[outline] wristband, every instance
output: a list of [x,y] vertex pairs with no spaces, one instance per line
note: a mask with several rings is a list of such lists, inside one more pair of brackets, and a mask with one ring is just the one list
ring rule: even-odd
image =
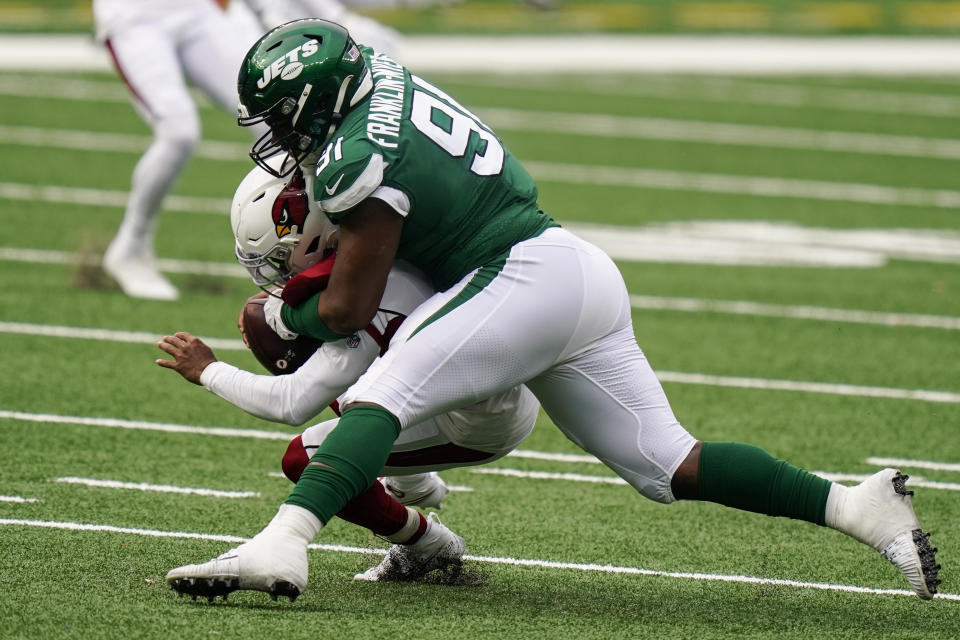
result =
[[328,342],[339,340],[353,334],[351,333],[339,333],[329,328],[318,315],[318,300],[322,292],[318,292],[302,303],[294,307],[284,303],[281,308],[280,316],[284,324],[292,331],[302,335],[307,335]]

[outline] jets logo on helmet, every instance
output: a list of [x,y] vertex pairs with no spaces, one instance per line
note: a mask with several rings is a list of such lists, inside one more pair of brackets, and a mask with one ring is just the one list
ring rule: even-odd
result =
[[277,238],[282,238],[294,231],[302,233],[309,208],[304,178],[300,171],[295,171],[291,180],[279,194],[273,204],[272,211],[272,218],[275,224]]
[[258,88],[263,89],[273,80],[279,77],[285,80],[292,80],[300,74],[304,66],[300,59],[309,57],[317,53],[319,46],[317,40],[313,39],[295,47],[277,59],[269,66],[264,69],[262,77],[257,82]]
[[[244,58],[238,78],[240,105],[238,122],[242,127],[265,122],[271,130],[254,143],[249,156],[263,169],[279,177],[289,175],[294,168],[325,145],[350,109],[370,94],[373,82],[360,48],[354,43],[346,29],[335,23],[314,19],[304,19],[287,23],[267,33],[253,46]],[[283,152],[294,161],[273,166],[266,160]]]

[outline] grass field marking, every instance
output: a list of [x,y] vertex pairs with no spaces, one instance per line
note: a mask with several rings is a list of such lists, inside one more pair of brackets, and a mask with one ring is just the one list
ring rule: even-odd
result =
[[[0,144],[4,144],[89,151],[101,151],[138,154],[142,154],[151,143],[153,137],[134,134],[109,133],[78,130],[55,129],[21,126],[0,126]],[[204,140],[199,143],[194,151],[193,156],[209,159],[228,161],[242,161],[248,158],[250,144],[237,142]]]
[[[448,490],[452,492],[472,492],[475,490],[473,488],[468,486],[462,485],[457,485],[447,484]],[[268,472],[268,476],[272,478],[287,479],[287,476],[282,472],[278,472],[274,471],[272,472]]]
[[[529,471],[507,468],[471,468],[470,472],[476,474],[493,475],[524,479],[553,480],[600,484],[627,485],[626,481],[621,478],[612,476],[598,476],[572,473]],[[960,484],[930,481],[920,476],[911,476],[909,483],[911,487],[916,487],[941,490],[960,491]],[[847,481],[862,482],[873,474],[855,474],[820,471],[811,471],[815,474],[833,482],[842,482]]]
[[599,484],[627,485],[626,481],[619,477],[611,476],[598,476],[574,473],[558,472],[527,471],[508,468],[470,468],[470,474],[494,475],[517,478],[545,480],[557,480]]
[[220,427],[206,427],[156,422],[128,420],[112,418],[103,418],[30,413],[17,411],[0,410],[0,419],[5,419],[30,422],[114,428],[224,437],[290,441],[294,434],[290,432]]
[[[0,260],[18,262],[45,264],[87,265],[96,266],[100,264],[102,259],[100,255],[91,253],[87,254],[52,250],[47,250],[10,247],[0,247]],[[216,276],[236,278],[249,278],[249,274],[238,263],[233,263],[171,259],[159,258],[157,262],[159,268],[165,272],[209,276]]]
[[909,400],[937,403],[960,403],[960,393],[946,391],[907,389],[844,384],[755,378],[732,376],[725,376],[657,370],[657,376],[662,382],[766,390],[816,393],[849,396]]
[[[491,556],[477,556],[466,554],[464,559],[481,563],[617,574],[636,575],[708,582],[738,583],[845,592],[870,595],[888,595],[916,597],[912,591],[900,589],[885,589],[839,584],[809,582],[731,574],[720,574],[666,571],[604,564],[578,563]],[[162,538],[191,539],[239,544],[250,540],[239,536],[141,529],[100,524],[0,518],[0,526],[18,526],[103,533],[118,533]],[[313,543],[308,548],[312,550],[362,554],[384,554],[387,550]],[[960,601],[960,594],[938,593],[934,599]]]
[[[583,87],[597,95],[632,97],[647,97],[671,100],[714,102],[737,104],[753,104],[771,107],[829,109],[866,113],[885,113],[954,119],[960,110],[960,97],[953,95],[827,87],[791,86],[782,83],[772,84],[706,76],[692,79],[674,76],[647,75],[634,82],[624,77],[577,77],[576,86]],[[515,75],[472,77],[465,82],[461,79],[458,83],[504,88],[569,93],[571,84],[570,77]]]
[[868,457],[865,461],[866,463],[883,467],[907,467],[956,472],[960,472],[960,463],[941,462],[900,458],[882,457]]
[[[5,333],[62,338],[83,339],[124,343],[147,344],[157,344],[163,335],[145,332],[72,327],[54,325],[43,325],[0,321],[0,333]],[[201,337],[204,342],[214,349],[234,351],[242,351],[247,349],[241,339],[229,339]]]
[[232,499],[241,498],[260,497],[260,492],[244,491],[227,491],[204,488],[182,487],[172,485],[152,484],[141,482],[137,483],[112,480],[85,478],[69,476],[54,478],[54,482],[60,483],[82,485],[86,487],[132,490],[136,490],[144,492],[151,492],[170,493]]
[[[960,158],[960,140],[954,139],[783,127],[662,118],[510,109],[491,107],[476,107],[485,122],[499,130],[607,137],[620,139],[659,140],[694,143],[806,150],[955,160]],[[145,135],[97,132],[82,130],[0,125],[0,144],[88,151],[100,151],[139,154],[146,150],[153,138]],[[241,142],[203,140],[197,146],[194,156],[213,160],[242,161],[248,158],[249,145]]]
[[561,462],[580,463],[599,464],[600,462],[597,458],[591,455],[579,454],[556,453],[527,450],[514,450],[507,454],[507,457]]
[[880,312],[861,310],[819,307],[802,305],[781,305],[746,301],[716,300],[697,298],[653,296],[630,294],[631,307],[639,309],[723,313],[729,314],[853,323],[897,327],[933,328],[951,330],[960,330],[960,317],[926,314]]
[[[630,299],[632,307],[638,309],[722,313],[807,320],[844,322],[896,327],[933,328],[951,330],[960,330],[960,317],[919,314],[877,312],[793,305],[777,305],[744,301],[732,301],[686,298],[676,298],[631,294]],[[125,343],[155,344],[161,335],[140,331],[118,330],[0,321],[0,333],[79,339],[86,339]],[[230,351],[242,351],[247,348],[240,339],[201,337],[212,348]],[[0,249],[0,259],[4,250]]]
[[560,163],[525,160],[524,165],[536,179],[542,182],[553,182],[678,191],[700,192],[780,198],[792,198],[887,205],[914,206],[955,209],[960,207],[960,191],[950,190],[884,186],[875,184],[831,182],[815,180],[676,171],[668,170]]
[[[910,475],[908,488],[923,488],[941,490],[960,491],[960,484],[956,483],[952,483],[931,481],[921,476]],[[810,472],[816,475],[824,478],[833,482],[862,482],[874,474],[858,474],[831,472],[816,470]]]
[[41,502],[38,498],[27,498],[19,496],[0,495],[0,502],[13,503],[36,503]]
[[[609,137],[620,139],[660,140],[783,149],[789,149],[947,159],[960,159],[960,140],[897,135],[765,126],[689,120],[521,110],[486,107],[475,107],[484,121],[496,129],[526,132],[542,132]],[[35,144],[43,135],[39,131],[37,136],[18,136],[17,144]],[[0,126],[0,143],[7,142],[4,131]],[[51,144],[62,144],[52,139]]]
[[[44,186],[20,183],[0,182],[0,199],[35,201],[54,203],[81,204],[91,206],[125,208],[129,195],[127,191],[122,191],[49,185]],[[167,195],[163,203],[163,210],[224,215],[229,215],[230,207],[230,199],[198,196],[194,197],[175,195]]]
[[[583,87],[581,92],[593,95],[636,96],[695,101],[757,104],[775,107],[791,107],[827,108],[847,111],[955,118],[960,109],[960,97],[954,95],[799,85],[773,84],[710,76],[699,77],[662,75],[644,75],[631,82],[631,77],[621,74],[611,74],[611,78],[598,77],[593,73],[572,79],[568,76],[559,79],[541,75],[519,74],[492,76],[460,77],[456,83],[497,88],[570,92],[572,87]],[[101,81],[62,77],[50,78],[0,73],[0,95],[44,99],[63,99],[94,102],[129,103],[132,98],[123,84],[112,79]],[[193,91],[192,95],[200,107],[220,111],[200,91]]]
[[[777,198],[792,198],[885,205],[914,206],[954,209],[960,208],[960,191],[911,187],[894,187],[876,184],[835,182],[773,177],[679,171],[673,170],[548,162],[526,159],[523,164],[538,181],[632,188],[715,193]],[[125,207],[128,193],[121,191],[2,182],[0,186],[0,199],[22,200],[118,207]],[[164,201],[164,210],[186,211],[227,215],[229,211],[229,200],[219,198],[170,195]]]

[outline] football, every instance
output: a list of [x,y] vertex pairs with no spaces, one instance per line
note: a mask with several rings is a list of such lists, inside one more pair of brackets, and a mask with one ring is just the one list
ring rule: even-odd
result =
[[293,340],[282,340],[266,322],[263,306],[266,298],[249,298],[242,311],[241,318],[242,331],[247,345],[261,364],[274,375],[282,375],[294,372],[321,346],[322,341],[308,336],[300,336]]

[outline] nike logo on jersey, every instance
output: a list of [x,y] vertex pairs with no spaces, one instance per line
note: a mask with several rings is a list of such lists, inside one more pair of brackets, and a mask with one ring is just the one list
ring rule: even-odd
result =
[[343,180],[344,174],[341,174],[337,181],[331,186],[325,186],[325,190],[328,195],[332,196],[337,190],[342,180]]
[[263,75],[257,82],[258,88],[263,89],[275,79],[279,77],[284,80],[291,80],[299,76],[304,66],[300,59],[309,57],[315,54],[319,48],[317,39],[312,39],[288,51],[263,70]]

